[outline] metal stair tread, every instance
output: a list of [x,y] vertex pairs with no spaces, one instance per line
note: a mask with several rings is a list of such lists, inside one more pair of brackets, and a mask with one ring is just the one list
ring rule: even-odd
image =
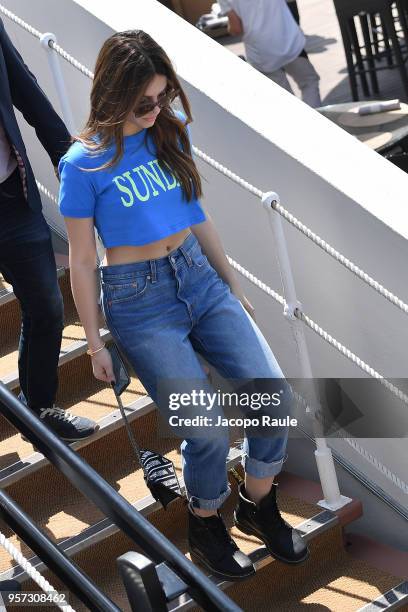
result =
[[[256,538],[249,538],[233,527],[232,534],[239,546],[249,554],[257,565],[257,575],[242,583],[231,583],[211,578],[222,588],[229,588],[228,594],[245,610],[265,612],[275,609],[291,612],[300,606],[311,605],[324,605],[334,612],[355,612],[358,606],[365,601],[365,592],[370,592],[373,600],[388,588],[399,584],[397,579],[370,568],[366,563],[349,558],[343,547],[340,527],[334,514],[309,505],[313,511],[311,517],[296,521],[291,517],[284,516],[304,533],[306,538],[311,542],[312,554],[307,563],[292,567],[273,560]],[[137,549],[127,537],[117,531],[113,536],[81,551],[74,560],[120,605],[127,609],[122,586],[113,560],[125,552]],[[185,529],[181,530],[179,517],[180,505],[177,501],[166,512],[162,511],[151,516],[150,520],[185,553],[186,549]],[[197,608],[187,594],[169,604],[169,611]],[[224,514],[227,524],[231,526],[231,518],[235,500],[233,494],[226,504]],[[288,500],[298,501],[281,494],[280,505],[283,510]],[[292,587],[291,600],[287,601],[288,594],[287,590],[288,582]],[[86,609],[75,601],[75,609],[79,612]],[[267,590],[269,598],[265,599],[265,584],[272,585]],[[247,605],[243,607],[242,592],[248,597],[244,601]],[[301,591],[296,599],[297,588]],[[4,574],[1,579],[12,576]],[[32,588],[27,582],[25,588]]]
[[[103,519],[72,537],[61,542],[60,546],[69,554],[75,555],[75,560],[85,554],[93,558],[97,555],[99,568],[101,564],[101,556],[97,552],[98,546],[104,546],[105,539],[113,534],[113,539],[109,538],[109,543],[105,542],[108,554],[112,560],[121,553],[116,554],[112,541],[118,539],[123,539],[123,535],[118,533],[116,528],[109,519]],[[295,526],[300,527],[307,539],[313,538],[337,524],[337,517],[332,513],[302,502],[300,513],[309,506],[312,510],[309,517],[304,520],[294,517],[293,512],[288,514],[284,513],[285,519]],[[355,610],[356,599],[361,602],[361,598],[359,594],[360,585],[365,569],[357,560],[351,560],[356,566],[347,579],[346,565],[341,566],[346,574],[346,582],[351,594],[342,594],[339,606],[329,608],[340,611]],[[252,556],[259,570],[272,563],[263,546],[259,546],[259,540],[246,536],[233,527],[232,532],[240,547]],[[335,576],[329,583],[320,585],[317,591],[306,595],[301,603],[320,602],[324,597],[329,597],[332,603],[337,582],[344,579],[340,576]],[[150,495],[136,501],[135,506],[146,515],[151,513],[160,508]],[[165,514],[162,510],[151,518],[160,529],[169,513],[180,512],[181,506],[177,501]],[[121,597],[119,581],[110,576],[106,576],[106,585],[101,584],[112,596],[116,593],[116,599]],[[183,603],[176,601],[170,606],[171,610],[188,609],[195,604],[183,595]],[[396,585],[394,577],[389,577],[387,585],[387,576],[384,580],[385,590]],[[179,530],[180,522],[180,520],[170,520],[170,531]],[[289,498],[285,499],[285,495],[280,494],[280,506],[284,510]],[[370,585],[374,600],[380,593],[375,585]],[[0,579],[11,578],[15,572],[11,570],[2,574]],[[216,581],[223,588],[231,587],[231,583]],[[265,602],[265,608],[250,608],[258,610],[270,610],[270,603]],[[127,539],[126,545],[121,552],[133,549]],[[240,587],[235,583],[231,595],[235,598],[236,589]],[[168,533],[165,534],[174,542],[174,534]],[[15,577],[24,579],[22,575],[17,573]],[[48,523],[47,527],[48,531],[53,524]],[[336,592],[336,597],[340,598],[340,592]],[[344,597],[348,603],[344,608]],[[230,523],[231,507],[228,513]],[[348,606],[352,601],[354,607]],[[180,542],[176,541],[176,545],[180,546]],[[78,611],[83,608],[76,606]],[[280,605],[279,609],[286,609]],[[277,562],[272,562],[275,567]]]
[[361,608],[356,612],[378,612],[378,610],[384,610],[388,611],[400,608],[403,604],[405,609],[408,609],[408,581],[404,581],[394,587],[372,602]]
[[[61,475],[54,466],[48,465],[41,470],[27,476],[22,487],[20,481],[8,487],[8,494],[27,511],[40,527],[46,527],[48,533],[58,542],[74,536],[101,519],[101,513],[91,502],[86,499],[66,480],[61,487]],[[143,479],[143,475],[131,448],[125,431],[123,426],[110,434],[108,438],[103,437],[78,451],[92,467],[96,469],[117,491],[132,503],[146,496],[148,491]],[[156,411],[152,411],[133,422],[132,427],[141,446],[163,452],[175,463],[179,476],[181,473],[181,459],[178,448],[181,441],[158,438],[156,434],[157,416]],[[0,548],[0,570],[6,570],[9,562],[8,554]],[[10,541],[17,542],[17,537],[13,534]],[[59,495],[54,494],[58,489]]]
[[[91,549],[84,550],[75,557],[75,561],[88,572],[117,603],[126,607],[126,602],[116,570],[113,564],[109,562],[109,558],[115,558],[129,550],[137,550],[130,540],[121,533],[117,533],[105,542],[101,541]],[[283,493],[280,497],[280,504],[283,514],[292,524],[301,529],[307,539],[311,539],[337,525],[337,516],[328,511],[322,511],[319,507],[301,502]],[[181,522],[178,517],[181,512],[186,512],[180,503],[176,502],[165,512],[155,513],[149,520],[165,534],[181,550],[187,554],[186,529],[186,521]],[[258,560],[259,569],[273,560],[266,553],[265,548],[256,538],[248,537],[232,527],[233,536],[239,546]],[[234,485],[233,493],[225,505],[223,514],[228,526],[232,525],[232,511],[236,501],[236,489]],[[189,608],[192,604],[188,595],[182,595],[183,604],[178,600],[171,603],[168,608],[172,610]],[[98,567],[92,564],[92,550],[94,557],[98,559]],[[85,609],[75,601],[75,607],[78,612]],[[230,583],[224,584],[222,588],[226,588]]]
[[[84,447],[109,434],[122,426],[120,411],[116,408],[116,404],[112,390],[103,383],[94,379],[93,384],[95,388],[90,392],[89,387],[85,389],[83,397],[74,404],[68,396],[66,401],[60,403],[61,407],[65,408],[74,414],[81,416],[87,416],[97,421],[101,428],[92,437],[71,444],[71,448],[76,450]],[[9,437],[4,437],[0,442],[0,486],[4,488],[9,486],[48,464],[48,461],[41,452],[33,452],[34,448],[29,442],[25,442],[13,426],[9,425]],[[147,394],[138,379],[132,378],[131,383],[127,391],[123,393],[123,401],[128,413],[129,422],[155,409],[155,404]],[[11,457],[19,457],[14,462]],[[3,436],[8,432],[2,431]]]
[[[337,523],[337,517],[328,511],[322,511],[317,506],[301,503],[288,495],[282,494],[281,499],[281,506],[284,517],[294,525],[302,525],[302,532],[315,535]],[[119,533],[117,528],[110,519],[104,518],[88,527],[80,533],[62,541],[58,544],[69,556],[78,554],[78,552],[87,550],[111,536]],[[171,505],[167,511],[163,510],[159,503],[155,501],[150,494],[131,503],[144,515],[148,516],[159,510],[161,516],[165,517],[170,513],[175,514],[186,511],[183,502],[179,501]],[[13,568],[1,572],[0,580],[13,578],[23,582],[27,578],[21,568]],[[259,548],[259,540],[245,536],[235,529],[234,534],[237,538],[241,538],[244,542],[240,542],[240,546],[253,550]],[[231,468],[240,461],[241,455],[239,449],[232,449],[227,465]],[[36,557],[31,559],[37,569],[41,570],[44,566],[39,559]],[[155,514],[156,525],[160,530],[160,522]],[[173,525],[179,525],[180,521],[175,520]],[[183,480],[180,475],[180,482],[184,488]],[[50,528],[49,522],[46,528]]]
[[[373,584],[370,593],[371,601],[365,601],[360,592],[361,585],[368,567],[362,560],[349,559],[337,565],[344,570],[345,577],[334,577],[303,597],[300,605],[326,605],[329,609],[344,612],[356,610],[355,603],[360,600],[360,611],[369,612],[376,609],[394,609],[407,602],[407,583],[398,581],[392,576],[383,576],[382,591]],[[40,516],[40,523],[60,541],[60,545],[69,555],[95,557],[97,546],[105,546],[112,566],[117,555],[107,541],[124,539],[109,519],[94,520],[101,513],[96,509],[91,510],[87,501],[82,498],[82,504],[74,497],[50,517]],[[131,470],[116,480],[115,468],[120,470],[130,457],[126,456],[124,462],[119,460],[126,447],[132,454],[119,418],[113,398],[101,406],[102,418],[98,419],[102,426],[97,435],[84,442],[72,446],[88,455],[91,465],[94,445],[103,443],[101,439],[111,434],[124,443],[110,444],[109,448],[114,451],[113,467],[106,458],[106,467],[111,479],[117,482],[120,492],[144,514],[149,515],[159,510],[152,518],[160,524],[169,515],[163,512],[159,504],[149,495],[141,497],[135,493],[142,485],[147,493],[140,469]],[[19,494],[17,481],[24,477],[31,478],[34,492],[46,507],[46,489],[53,490],[53,478],[47,478],[44,472],[33,473],[49,463],[40,453],[30,453],[32,446],[22,442],[18,433],[8,439],[0,441],[0,456],[7,454],[8,447],[23,444],[20,460],[0,470],[0,485],[13,487]],[[87,345],[83,330],[72,307],[72,296],[68,295],[69,324],[65,327],[59,362],[60,366],[80,356],[85,352]],[[303,530],[305,539],[312,539],[337,524],[337,517],[331,513],[315,507],[316,514],[310,516],[299,525],[292,513],[284,513],[284,518]],[[269,566],[269,572],[278,562],[271,563],[271,558],[255,538],[248,537],[233,528],[232,532],[240,547],[250,554],[259,569]],[[13,362],[17,365],[16,343],[13,350],[0,357],[0,376],[12,389],[19,384],[16,369],[12,371],[7,365]],[[91,416],[86,412],[90,404],[97,404],[102,390],[98,390],[94,394],[90,393],[80,402],[72,404],[66,394],[60,405],[67,407],[74,413]],[[153,418],[154,405],[147,395],[133,402],[138,411],[130,415],[131,422],[140,417]],[[15,297],[11,290],[0,281],[0,306],[11,302]],[[185,610],[195,605],[185,595],[182,602],[176,601],[170,606],[171,610]],[[350,594],[342,593],[342,601],[338,608],[332,603],[334,594],[340,598],[342,579],[350,590]],[[123,591],[121,584],[110,576],[106,586],[107,590]],[[175,462],[179,474],[181,473],[180,456],[174,447],[167,455]],[[235,596],[242,585],[215,580],[221,588],[227,588],[234,584]],[[280,593],[281,600],[273,602],[282,610],[286,610],[286,594]],[[70,537],[64,539],[63,532],[69,522],[76,532]],[[167,534],[179,546],[179,521],[173,521],[173,531],[178,530],[176,540]],[[2,573],[1,579],[11,578],[16,572],[13,568]],[[257,611],[270,610],[271,602],[263,601],[263,607],[256,607]],[[251,606],[256,604],[257,588],[252,590]],[[327,565],[322,568],[321,576],[330,573]],[[63,279],[65,288],[64,296],[67,303],[67,279]],[[136,380],[130,391],[134,392],[140,382]],[[109,339],[109,333],[105,328],[102,332],[105,339]],[[4,564],[6,553],[0,556],[0,566]],[[14,535],[10,538],[20,547],[20,542]],[[289,497],[282,496],[283,508]],[[178,512],[182,505],[177,502],[174,506]],[[43,564],[36,558],[36,565],[39,569]],[[67,514],[71,513],[75,521],[67,519]],[[23,545],[22,550],[29,554],[29,549]],[[64,269],[59,269],[59,276],[64,275]],[[130,550],[128,540],[126,550]],[[303,585],[301,580],[299,586],[301,590]],[[97,554],[99,565],[101,557]],[[89,527],[84,527],[89,520]]]
[[[117,527],[108,517],[103,519],[91,525],[79,534],[61,541],[59,545],[64,552],[69,556],[73,556],[84,550],[88,550],[90,547],[119,532]],[[143,516],[148,516],[154,512],[163,510],[161,505],[150,494],[131,503]],[[28,578],[25,574],[23,569],[18,567],[14,567],[0,574],[0,581],[7,575],[22,582]],[[239,452],[232,452],[227,464],[230,467],[235,466],[240,460],[241,456]],[[45,567],[39,558],[35,556],[29,560],[39,572]],[[182,490],[185,490],[183,478],[180,475],[179,479]]]
[[[379,594],[398,583],[398,578],[387,574],[371,567],[360,560],[350,559],[341,545],[332,555],[332,562],[322,562],[315,553],[315,567],[306,567],[310,560],[297,568],[279,568],[287,573],[289,583],[291,578],[298,583],[290,593],[281,589],[278,594],[271,589],[271,597],[270,601],[265,601],[265,591],[254,583],[251,591],[251,609],[261,612],[269,612],[270,608],[286,611],[297,609],[306,605],[317,606],[336,612],[355,612],[357,608],[368,599],[374,600]],[[275,577],[275,584],[280,583],[273,574],[276,569],[275,562],[271,564],[271,558],[260,551],[256,551],[252,556],[258,569],[265,566],[265,573],[257,578],[266,582]],[[228,594],[240,605],[244,602],[248,603],[248,592],[243,601],[240,596],[239,590],[244,591],[244,585],[234,585],[234,590]],[[215,582],[222,588],[230,587],[232,583]],[[188,609],[183,606],[176,609]]]

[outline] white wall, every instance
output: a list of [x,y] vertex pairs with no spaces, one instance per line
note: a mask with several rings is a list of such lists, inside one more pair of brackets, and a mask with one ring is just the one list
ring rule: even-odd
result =
[[[5,5],[41,31],[53,31],[63,47],[92,70],[97,53],[103,41],[114,31],[135,28],[143,28],[160,42],[173,60],[191,101],[195,120],[191,130],[197,146],[261,189],[279,191],[283,205],[339,250],[408,303],[406,264],[408,257],[407,175],[263,76],[223,48],[153,0],[117,0],[113,3],[94,0],[35,0],[3,0]],[[299,296],[307,314],[386,377],[405,377],[407,368],[408,318],[284,222]],[[272,240],[265,213],[257,199],[200,162],[199,166],[205,179],[205,204],[216,222],[227,252],[272,287],[281,291]],[[281,315],[281,307],[243,279],[242,283],[257,310],[257,319],[287,375],[299,375],[295,348],[287,324]],[[306,330],[315,376],[362,377],[361,372],[311,332]],[[58,108],[43,50],[32,37],[5,19],[6,27],[29,65]],[[90,83],[87,78],[62,61],[78,128],[84,123],[87,112]],[[405,439],[388,444],[367,443],[385,464],[402,477],[407,473],[406,443]],[[57,188],[51,169],[31,130],[22,124],[38,178],[46,184]],[[57,213],[45,202],[47,213],[54,221],[58,220]],[[386,483],[390,493],[395,493],[393,486]],[[356,464],[365,467],[356,457]]]

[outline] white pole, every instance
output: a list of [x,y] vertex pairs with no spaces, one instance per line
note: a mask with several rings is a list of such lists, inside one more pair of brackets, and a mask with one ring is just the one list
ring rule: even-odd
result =
[[[72,110],[70,105],[66,87],[58,56],[50,44],[51,41],[55,43],[57,42],[56,37],[53,33],[45,33],[40,37],[41,46],[45,49],[59,100],[64,121],[70,134],[74,135],[76,131]],[[98,264],[104,258],[105,250],[96,231],[95,232],[97,250]]]
[[56,89],[59,99],[64,120],[68,130],[72,135],[76,133],[76,130],[73,116],[69,101],[64,79],[62,73],[61,68],[57,54],[50,45],[51,41],[56,42],[56,36],[52,33],[45,33],[40,38],[41,45],[45,49]]
[[[299,355],[302,377],[309,380],[313,379],[312,369],[303,326],[301,322],[295,315],[296,311],[302,311],[302,305],[297,299],[294,281],[281,216],[274,209],[274,205],[281,202],[278,194],[274,192],[268,192],[262,195],[262,204],[267,211],[269,221],[274,238],[286,305],[284,309],[284,315],[288,320],[291,326]],[[326,442],[325,438],[321,435],[321,424],[314,419],[314,425],[316,436],[316,447],[315,456],[324,498],[317,503],[322,507],[332,510],[336,510],[349,503],[351,499],[340,494],[332,453]]]

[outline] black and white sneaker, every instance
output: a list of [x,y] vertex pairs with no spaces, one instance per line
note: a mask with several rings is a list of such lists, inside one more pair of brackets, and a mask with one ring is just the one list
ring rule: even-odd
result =
[[99,429],[99,425],[90,419],[74,415],[58,407],[54,406],[53,407],[40,409],[39,414],[37,413],[41,420],[49,426],[62,440],[71,442],[84,439],[92,435]]
[[[99,425],[93,421],[85,417],[76,416],[58,407],[54,406],[49,408],[43,408],[39,410],[32,410],[40,418],[64,441],[72,442],[84,439],[90,436],[94,433],[99,430]],[[17,399],[27,407],[27,400],[21,390]],[[23,440],[28,442],[28,439],[22,435]]]

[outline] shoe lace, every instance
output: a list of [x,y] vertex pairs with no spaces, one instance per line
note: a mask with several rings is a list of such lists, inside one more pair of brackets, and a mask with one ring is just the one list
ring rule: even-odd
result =
[[280,514],[280,511],[275,501],[273,505],[274,512],[273,513],[269,512],[266,519],[266,517],[264,518],[268,521],[267,522],[275,524],[277,526],[290,527],[289,525]]
[[41,409],[41,413],[40,418],[43,419],[48,415],[57,419],[63,421],[70,423],[74,423],[74,421],[78,419],[78,417],[70,413],[59,407],[54,406],[47,408]]
[[287,527],[288,525],[286,521],[284,520],[279,511],[278,509],[277,512],[277,513],[270,518],[270,522],[274,523],[277,525],[279,525]]
[[221,515],[218,515],[217,519],[214,520],[211,526],[211,532],[218,544],[222,545],[226,545],[233,546],[236,550],[237,546],[234,541],[230,535]]

